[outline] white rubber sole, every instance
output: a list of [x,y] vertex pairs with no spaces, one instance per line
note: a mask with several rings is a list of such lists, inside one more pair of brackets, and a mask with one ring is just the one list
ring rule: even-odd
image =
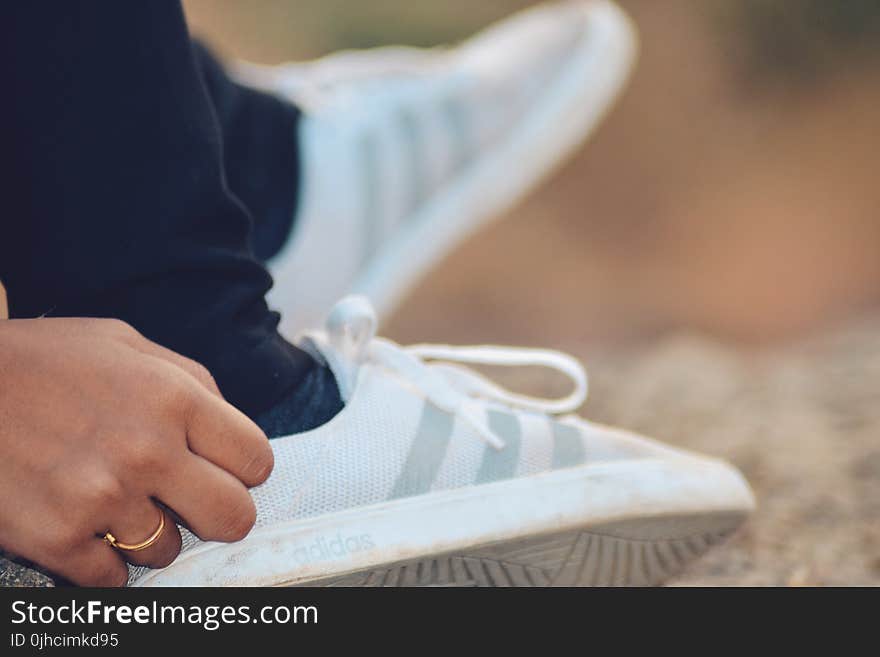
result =
[[653,585],[674,574],[714,544],[733,532],[755,507],[751,491],[736,469],[711,459],[683,458],[624,461],[589,465],[486,485],[444,491],[258,529],[242,542],[231,544],[204,543],[181,555],[171,567],[146,574],[135,586],[452,585],[481,585],[496,586]]
[[581,13],[587,26],[566,67],[529,114],[515,129],[508,140],[494,148],[411,219],[379,250],[353,285],[352,292],[366,295],[372,302],[380,318],[387,316],[418,281],[450,251],[468,237],[514,206],[529,194],[580,146],[599,124],[624,86],[636,57],[637,45],[636,32],[627,16],[615,5],[604,0],[595,0],[588,2],[574,2],[567,8]]

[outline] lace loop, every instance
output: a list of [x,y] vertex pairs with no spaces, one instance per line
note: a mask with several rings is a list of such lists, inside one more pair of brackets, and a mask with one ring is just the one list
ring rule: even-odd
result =
[[[584,368],[575,358],[558,351],[485,345],[460,347],[425,343],[404,348],[389,340],[375,337],[377,318],[369,302],[365,297],[350,296],[337,303],[328,317],[324,333],[309,335],[312,340],[323,344],[333,352],[332,359],[345,361],[347,370],[351,371],[368,362],[392,371],[407,381],[437,407],[454,414],[470,425],[479,436],[498,449],[504,448],[504,441],[489,427],[479,401],[493,401],[512,408],[555,415],[569,413],[577,409],[585,400],[588,392],[588,380]],[[563,398],[549,399],[513,393],[464,365],[481,365],[510,367],[535,366],[552,369],[566,376],[573,384],[573,391]]]
[[[569,395],[558,399],[547,399],[518,394],[507,390],[474,371],[463,368],[454,368],[455,374],[450,375],[459,377],[460,385],[469,387],[469,391],[517,408],[556,415],[572,412],[582,405],[588,394],[588,378],[582,365],[570,355],[552,350],[487,345],[454,347],[446,345],[421,344],[407,347],[406,350],[421,359],[456,363],[512,367],[534,366],[552,369],[566,376],[573,384],[573,390]],[[454,369],[446,366],[447,371]]]

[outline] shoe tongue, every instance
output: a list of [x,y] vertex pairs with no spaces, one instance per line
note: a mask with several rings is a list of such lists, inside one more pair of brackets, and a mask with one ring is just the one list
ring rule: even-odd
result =
[[353,392],[358,372],[367,355],[370,343],[375,337],[378,320],[372,305],[366,297],[353,295],[344,298],[333,307],[327,317],[324,331],[307,334],[301,342],[301,346],[327,364],[336,379],[342,399],[347,402]]
[[329,313],[325,322],[325,330],[330,347],[337,351],[345,358],[361,362],[365,358],[370,342],[375,338],[378,321],[375,311],[367,298],[359,295],[350,295],[337,302]]

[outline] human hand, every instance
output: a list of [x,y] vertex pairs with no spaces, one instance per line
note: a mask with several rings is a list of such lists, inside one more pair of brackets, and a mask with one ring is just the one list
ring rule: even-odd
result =
[[125,543],[139,543],[155,531],[164,505],[203,540],[234,541],[245,537],[255,522],[256,510],[246,487],[263,483],[273,467],[273,454],[261,429],[223,399],[208,371],[199,364],[147,340],[128,325],[113,319],[53,319],[0,320],[0,526],[0,545],[82,585],[123,586],[128,578],[125,562],[163,568],[179,554],[181,539],[171,514],[159,539],[148,548],[134,553],[114,549],[102,538],[107,531]]

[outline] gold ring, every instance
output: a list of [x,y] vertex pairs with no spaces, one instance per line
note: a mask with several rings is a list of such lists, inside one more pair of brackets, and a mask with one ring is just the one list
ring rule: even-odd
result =
[[158,527],[148,538],[141,542],[133,544],[124,543],[119,541],[108,531],[103,538],[112,547],[120,550],[132,552],[140,551],[148,548],[157,542],[165,527],[165,514],[163,510],[159,509],[160,519]]

